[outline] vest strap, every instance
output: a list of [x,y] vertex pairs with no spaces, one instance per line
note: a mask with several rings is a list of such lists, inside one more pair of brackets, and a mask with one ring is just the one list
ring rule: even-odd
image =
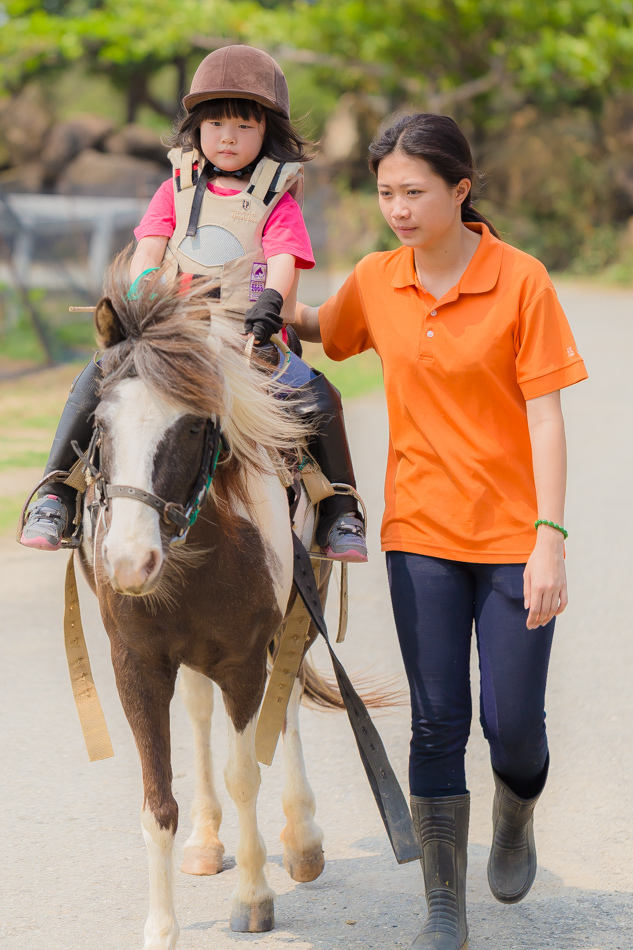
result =
[[181,153],[181,159],[179,181],[179,190],[190,187],[194,184],[193,179],[193,165],[195,156],[193,147],[183,147]]
[[257,199],[264,201],[270,189],[275,176],[278,175],[281,165],[271,160],[267,160],[254,186],[252,184],[247,190]]
[[195,192],[192,203],[190,216],[186,233],[186,236],[194,237],[196,234],[203,201],[212,168],[208,162],[199,174]]
[[284,164],[279,164],[270,186],[267,194],[263,199],[265,205],[269,205],[275,196],[279,186],[279,180],[284,169]]

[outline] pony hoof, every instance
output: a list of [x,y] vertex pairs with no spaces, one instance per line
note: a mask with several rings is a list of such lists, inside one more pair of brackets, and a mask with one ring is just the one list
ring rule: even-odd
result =
[[323,849],[319,847],[306,855],[298,852],[292,852],[289,848],[284,848],[283,855],[284,865],[289,875],[294,881],[304,883],[314,881],[320,876],[324,869],[325,861]]
[[223,848],[219,847],[207,847],[191,846],[184,849],[183,862],[181,868],[181,872],[192,875],[214,875],[220,873],[223,869]]
[[234,899],[231,910],[230,921],[230,929],[235,932],[265,932],[274,929],[274,899],[270,898],[260,904],[250,905]]

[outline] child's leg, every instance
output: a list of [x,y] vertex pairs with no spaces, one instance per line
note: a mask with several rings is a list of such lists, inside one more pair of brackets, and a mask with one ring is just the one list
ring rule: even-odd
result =
[[[342,483],[355,489],[356,483],[346,433],[340,392],[320,373],[296,390],[297,395],[306,398],[303,410],[315,415],[318,421],[318,431],[309,444],[309,450],[328,480],[333,483]],[[356,499],[352,495],[338,494],[321,501],[316,537],[317,542],[328,555],[336,559],[362,561],[367,559],[364,524]]]
[[[60,420],[43,475],[59,470],[68,471],[78,459],[72,447],[72,440],[84,448],[89,444],[93,427],[92,416],[98,403],[97,387],[101,374],[99,366],[91,360],[74,382]],[[54,481],[42,486],[38,493],[38,497],[31,507],[20,541],[24,545],[45,550],[58,550],[75,513],[76,491],[68,486]]]

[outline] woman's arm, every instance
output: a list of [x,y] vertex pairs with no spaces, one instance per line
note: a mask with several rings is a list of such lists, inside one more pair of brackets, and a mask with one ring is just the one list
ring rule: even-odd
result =
[[299,338],[308,342],[321,342],[321,335],[319,321],[319,307],[310,307],[298,301],[295,308],[294,320],[290,321]]
[[130,263],[130,278],[132,283],[145,270],[155,267],[160,267],[162,263],[169,238],[162,236],[148,236],[141,239],[138,244]]
[[[563,525],[566,481],[566,442],[559,390],[527,401],[527,417],[532,450],[533,466],[539,517]],[[561,531],[542,524],[538,529],[535,547],[527,563],[524,575],[525,606],[529,609],[527,628],[532,629],[545,624],[564,610],[568,602],[564,555],[564,539]]]

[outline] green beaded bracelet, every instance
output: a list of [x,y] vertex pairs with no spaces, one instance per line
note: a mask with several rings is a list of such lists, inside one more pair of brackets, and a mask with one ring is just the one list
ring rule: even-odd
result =
[[540,519],[535,521],[534,525],[537,530],[540,525],[546,525],[551,527],[557,530],[563,534],[564,540],[568,539],[568,533],[566,529],[562,526],[556,523],[544,519]]

